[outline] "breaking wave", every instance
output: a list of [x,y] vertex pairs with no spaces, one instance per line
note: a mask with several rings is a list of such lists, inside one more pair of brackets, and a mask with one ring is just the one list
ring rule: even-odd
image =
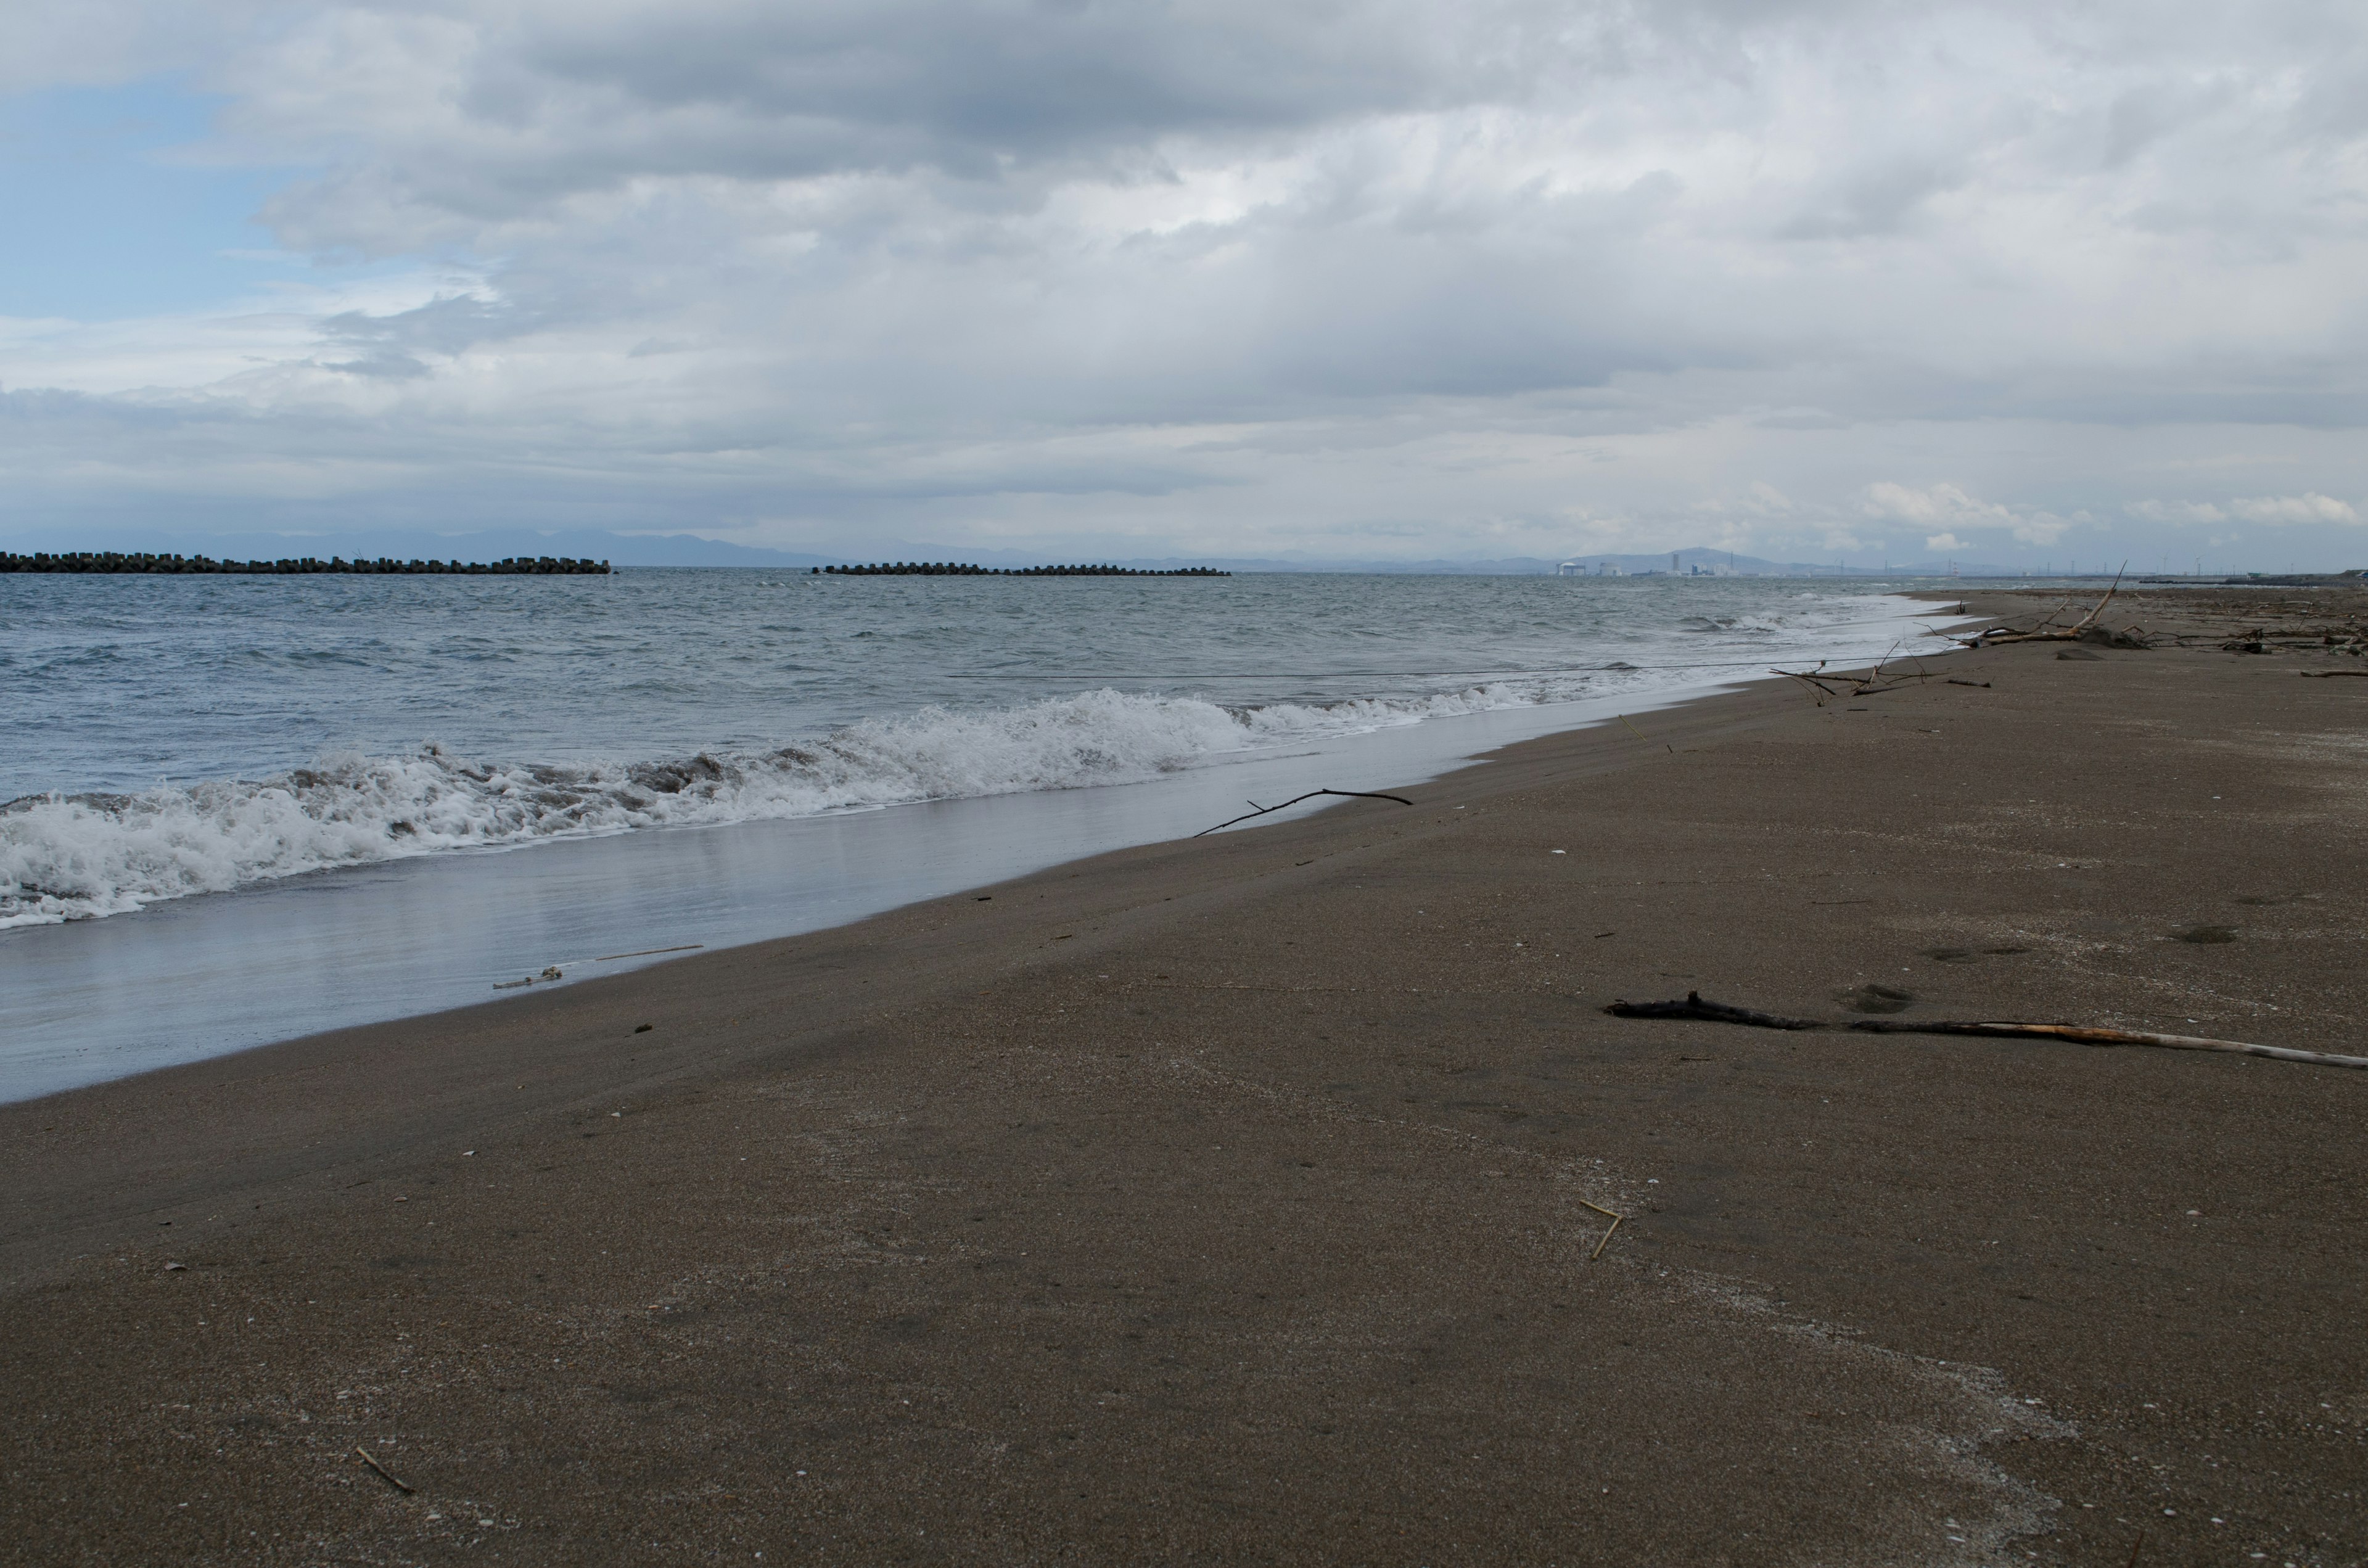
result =
[[0,929],[122,914],[153,903],[332,868],[649,828],[798,817],[928,801],[1124,783],[1201,764],[1224,754],[1579,694],[1573,682],[1491,684],[1439,696],[1231,709],[1192,698],[1096,691],[980,712],[924,710],[905,716],[861,721],[814,739],[759,752],[708,750],[682,759],[550,764],[473,759],[429,743],[409,756],[333,755],[271,778],[159,787],[135,794],[32,796],[0,806]]

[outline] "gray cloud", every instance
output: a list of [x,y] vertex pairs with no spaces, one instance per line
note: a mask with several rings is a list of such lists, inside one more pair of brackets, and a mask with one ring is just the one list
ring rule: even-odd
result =
[[164,42],[131,47],[137,6],[110,10],[107,49],[76,64],[49,43],[48,81],[182,66],[225,100],[214,156],[302,167],[264,214],[290,246],[418,262],[417,277],[191,321],[0,326],[10,386],[0,429],[20,516],[114,517],[163,498],[279,518],[636,520],[791,547],[897,537],[1182,550],[1517,553],[1691,544],[1880,551],[1944,535],[2005,557],[2144,531],[2350,545],[2368,499],[2368,318],[2356,280],[2368,267],[2368,47],[2357,11],[2331,5],[2021,6],[1718,0],[1604,6],[1338,0],[1331,6],[642,3],[311,0],[199,39],[156,9]]

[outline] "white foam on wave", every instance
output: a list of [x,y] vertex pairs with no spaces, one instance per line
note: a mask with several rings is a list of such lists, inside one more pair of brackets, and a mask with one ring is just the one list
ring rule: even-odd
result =
[[[0,929],[123,914],[150,903],[337,867],[643,829],[796,817],[922,801],[1133,782],[1247,752],[1435,719],[1662,685],[1656,668],[1617,660],[1588,669],[1508,676],[1436,694],[1228,707],[1196,698],[1102,689],[985,710],[933,709],[859,722],[820,736],[765,751],[709,750],[683,759],[546,764],[469,759],[431,743],[404,756],[339,753],[268,779],[164,786],[131,795],[33,796],[0,806]],[[1904,632],[1898,600],[1821,600],[1799,612],[1693,618],[1681,630],[1742,634],[1756,652],[1734,664],[1664,665],[1666,671],[1748,668],[1773,652],[1759,637],[1838,653],[1859,642],[1874,652]]]
[[1499,683],[1427,697],[1229,709],[1194,698],[1096,691],[969,713],[937,709],[860,722],[812,740],[758,753],[712,750],[677,760],[552,765],[467,759],[431,743],[408,756],[334,755],[270,779],[161,787],[131,795],[28,797],[0,809],[0,928],[111,915],[157,902],[330,868],[647,828],[794,817],[928,801],[1133,782],[1241,751],[1550,699],[1542,683]]

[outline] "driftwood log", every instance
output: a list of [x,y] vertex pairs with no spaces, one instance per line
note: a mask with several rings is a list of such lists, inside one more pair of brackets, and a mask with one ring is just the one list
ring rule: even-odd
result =
[[[2368,1070],[2368,1058],[2222,1040],[2087,1026],[2008,1021],[1985,1021],[1864,1019],[1844,1025],[1852,1031],[2055,1039],[2095,1046],[2135,1046],[2245,1054],[2288,1062]],[[1694,1019],[1788,1030],[1814,1029],[1836,1027],[1824,1021],[1795,1018],[1707,1001],[1691,991],[1684,1000],[1641,1003],[1617,1001],[1604,1008],[1605,1013],[1622,1017]]]
[[1603,1010],[1611,1015],[1626,1017],[1700,1019],[1787,1030],[1805,1030],[1827,1027],[1818,1020],[1794,1018],[1706,1001],[1691,991],[1683,1001],[1633,1003],[1616,1000]]
[[2143,649],[2150,645],[2146,637],[2136,628],[2113,632],[2094,624],[2117,594],[2126,563],[2098,604],[2069,628],[2052,628],[2050,623],[2073,603],[2069,598],[2032,630],[2021,631],[1995,626],[1959,640],[1964,646],[1975,648],[2034,642],[2091,642],[2117,647]]
[[1849,1026],[1853,1030],[1882,1033],[1905,1032],[2018,1038],[2052,1038],[2094,1046],[2138,1046],[2245,1054],[2307,1063],[2368,1069],[2368,1057],[2341,1055],[2246,1042],[2097,1027],[2016,1022],[1932,1021],[1918,1023],[1871,1019],[1855,1021]]

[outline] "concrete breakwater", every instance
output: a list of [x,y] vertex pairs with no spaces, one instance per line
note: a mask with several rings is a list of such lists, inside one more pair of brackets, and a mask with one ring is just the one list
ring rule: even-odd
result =
[[334,556],[326,561],[310,557],[265,561],[218,561],[208,557],[131,552],[39,552],[20,554],[0,551],[0,573],[41,573],[128,574],[610,574],[609,562],[564,558],[507,558],[494,563],[391,559],[347,561]]
[[809,574],[869,575],[996,575],[1029,577],[1065,576],[1173,577],[1228,577],[1231,573],[1212,568],[1150,569],[1101,564],[1053,565],[1020,568],[987,568],[974,564],[948,562],[894,562],[854,565],[836,565],[812,568]]

